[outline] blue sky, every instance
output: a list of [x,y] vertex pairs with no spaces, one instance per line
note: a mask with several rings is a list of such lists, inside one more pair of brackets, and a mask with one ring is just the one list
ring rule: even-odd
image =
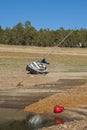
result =
[[85,28],[87,29],[87,0],[0,0],[0,24],[2,28],[11,27],[12,29],[12,27],[20,22],[25,23],[25,21],[29,20],[30,21],[32,26],[36,28],[38,30],[42,28],[45,29],[49,28],[50,29],[55,30],[61,28],[59,27],[63,27],[65,29],[73,29],[78,28],[76,29]]

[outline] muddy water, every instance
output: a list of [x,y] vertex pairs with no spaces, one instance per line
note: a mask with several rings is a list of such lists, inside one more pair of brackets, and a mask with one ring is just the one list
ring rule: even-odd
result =
[[[7,122],[2,123],[0,126],[0,130],[18,130],[16,129],[21,130],[38,130],[40,128],[49,126],[63,124],[64,122],[68,122],[72,121],[77,120],[87,119],[87,106],[82,106],[82,107],[75,109],[74,108],[71,110],[67,109],[69,110],[64,110],[62,113],[58,114],[44,115],[46,114],[42,115],[37,115],[33,113],[29,113],[25,116],[25,120],[24,118],[22,119],[21,117],[21,120],[16,119],[14,120],[10,120]],[[19,111],[18,115],[22,114],[24,113],[22,113]]]
[[[73,79],[68,79],[70,80],[62,79],[57,82],[53,83],[43,84],[32,86],[28,88],[21,88],[5,90],[1,90],[0,93],[0,129],[2,130],[8,127],[10,129],[11,127],[11,130],[14,128],[22,129],[37,130],[38,128],[50,125],[56,124],[60,124],[65,122],[68,121],[78,120],[87,118],[87,106],[84,106],[80,108],[76,109],[68,110],[64,110],[64,112],[60,114],[56,115],[55,114],[51,115],[40,115],[41,119],[40,123],[33,124],[33,123],[30,124],[29,120],[35,116],[37,115],[33,114],[33,115],[30,113],[25,113],[23,110],[23,108],[27,105],[31,104],[41,99],[51,95],[55,93],[62,92],[66,89],[70,89],[70,88],[78,86],[83,84],[87,81],[83,79],[77,79],[79,80]],[[36,119],[37,120],[36,118],[34,121],[34,123]]]

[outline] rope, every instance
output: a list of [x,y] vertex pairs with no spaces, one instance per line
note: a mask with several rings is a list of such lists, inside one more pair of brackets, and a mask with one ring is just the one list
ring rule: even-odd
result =
[[[62,44],[73,32],[73,30],[69,32],[69,34],[64,37],[64,39],[59,42],[58,46]],[[52,50],[44,57],[46,58],[54,51]]]

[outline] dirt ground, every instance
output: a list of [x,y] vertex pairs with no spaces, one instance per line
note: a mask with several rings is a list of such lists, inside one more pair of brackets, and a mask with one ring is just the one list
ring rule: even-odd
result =
[[[8,46],[0,45],[0,90],[11,89],[18,89],[31,87],[33,85],[45,84],[46,83],[55,82],[59,80],[60,79],[87,79],[87,49],[83,49],[79,48],[78,49],[74,48],[70,49],[71,48],[56,48],[58,47],[48,48],[28,47],[12,46]],[[53,106],[57,104],[59,104],[63,105],[65,109],[79,107],[85,105],[87,105],[87,83],[86,83],[83,85],[79,86],[76,88],[70,90],[66,90],[65,92],[58,94],[56,94],[52,96],[47,98],[28,106],[25,106],[24,112],[25,111],[39,113],[52,113],[53,111]],[[38,59],[44,57],[48,54],[50,55],[46,57],[51,63],[49,66],[48,64],[49,72],[47,75],[36,75],[28,74],[25,69],[28,62],[29,61],[35,59],[40,60]],[[74,122],[70,124],[67,123],[59,126],[61,127],[55,126],[48,128],[43,128],[43,130],[50,130],[54,129],[57,130],[78,130],[82,129],[83,130],[83,126],[81,128],[79,127],[78,122]],[[87,125],[87,120],[83,121],[82,120],[82,125],[86,123]],[[75,128],[73,127],[71,126],[75,126]],[[86,130],[87,128],[86,129],[84,128],[84,130]],[[50,92],[50,87],[49,90]],[[85,127],[86,127],[85,125],[84,126]]]
[[[55,47],[51,48],[47,47],[49,48],[28,47],[16,46],[0,45],[0,89],[5,89],[14,88],[18,86],[20,87],[24,87],[36,84],[51,82],[56,81],[59,79],[71,79],[86,78],[87,76],[87,72],[86,74],[87,69],[86,64],[87,66],[87,50],[85,49],[79,49],[81,48],[75,49],[76,48],[72,49],[68,48],[69,49],[63,48],[62,49]],[[26,70],[26,66],[29,61],[34,60],[42,60],[40,59],[44,57],[48,58],[47,59],[50,63],[51,64],[47,66],[48,68],[48,72],[50,72],[46,75],[32,75],[27,73]],[[81,64],[82,63],[84,64]],[[19,84],[20,83],[22,84]]]
[[35,112],[40,113],[53,113],[53,106],[57,105],[61,105],[64,106],[65,109],[78,107],[87,105],[87,84],[85,84],[79,87],[74,88],[69,90],[65,90],[64,92],[53,95],[45,99],[40,100],[40,101],[30,105],[26,107],[25,106],[25,111]]

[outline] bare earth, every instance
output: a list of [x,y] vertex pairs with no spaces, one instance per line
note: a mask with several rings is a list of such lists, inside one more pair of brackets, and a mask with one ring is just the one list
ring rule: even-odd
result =
[[[31,87],[33,85],[44,84],[57,81],[60,79],[87,79],[87,75],[86,66],[87,65],[85,61],[87,61],[87,49],[69,49],[61,48],[63,49],[57,48],[46,48],[28,47],[12,46],[8,46],[0,45],[0,90],[8,90],[8,91],[12,88],[14,93],[14,89],[18,89]],[[40,114],[45,113],[49,113],[53,114],[53,107],[57,104],[63,105],[65,109],[64,111],[66,111],[68,109],[76,108],[84,106],[87,106],[87,84],[86,81],[84,85],[76,86],[78,87],[74,88],[69,90],[65,90],[63,93],[59,93],[39,101],[31,105],[25,107],[24,111],[39,113]],[[49,67],[48,65],[49,71],[50,72],[46,75],[32,75],[27,73],[25,69],[26,67],[27,62],[33,59],[38,59],[45,56],[48,52],[49,53],[52,52],[52,53],[53,54],[49,55],[48,60],[53,61]],[[87,130],[87,119],[84,119],[84,120],[61,124],[62,125],[52,126],[47,128],[43,128],[43,130]],[[84,60],[84,71],[80,71],[80,68],[78,72],[70,71],[69,72],[68,68],[72,69],[73,68],[75,70],[76,67],[79,68],[77,65],[75,68],[74,68],[69,65],[69,66],[66,66],[65,62],[62,63],[61,58],[59,58],[63,56],[63,58],[65,58],[71,56],[77,58],[75,57],[79,57],[80,63]],[[49,88],[49,93],[51,90],[49,86]],[[59,59],[59,64],[58,62]],[[56,67],[55,65],[56,62]],[[82,61],[81,60],[82,57]]]

